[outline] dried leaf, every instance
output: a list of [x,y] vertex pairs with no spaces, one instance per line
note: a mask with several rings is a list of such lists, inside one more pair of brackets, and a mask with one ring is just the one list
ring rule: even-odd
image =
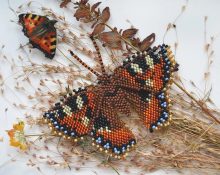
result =
[[88,4],[86,3],[90,0],[82,0],[78,3],[81,5],[83,5]]
[[155,34],[153,33],[147,37],[142,41],[140,46],[140,50],[143,51],[150,47],[150,46],[155,40]]
[[82,18],[85,18],[90,16],[90,12],[88,8],[84,8],[86,9],[77,9],[74,15],[74,17],[78,20]]
[[101,20],[104,24],[105,23],[109,20],[110,16],[110,11],[109,7],[106,7],[102,12],[101,16]]
[[105,27],[105,25],[103,24],[99,24],[97,25],[96,25],[92,33],[93,36],[99,34],[104,31]]
[[93,6],[92,4],[91,11],[92,12],[94,12],[97,7],[102,3],[100,2],[95,3]]
[[122,49],[122,47],[121,38],[118,32],[116,31],[113,31],[109,32],[104,32],[100,34],[99,35],[99,39],[106,45],[112,49]]
[[134,38],[130,39],[131,44],[136,47],[138,47],[140,43],[140,39],[138,38]]
[[60,3],[60,8],[64,8],[65,7],[66,8],[68,3],[72,2],[70,1],[72,0],[63,0],[61,4]]
[[134,28],[129,28],[131,29],[124,30],[122,34],[122,37],[125,38],[130,38],[135,37],[133,36],[137,33],[138,29]]
[[100,21],[96,20],[95,21],[91,26],[91,28],[95,28],[93,27],[97,25],[96,24]]

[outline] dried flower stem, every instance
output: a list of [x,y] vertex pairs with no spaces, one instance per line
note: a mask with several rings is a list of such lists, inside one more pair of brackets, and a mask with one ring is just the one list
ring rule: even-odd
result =
[[23,136],[28,137],[32,137],[39,136],[37,137],[44,136],[58,136],[54,134],[43,133],[45,134],[28,134]]
[[206,108],[193,96],[186,90],[180,85],[176,82],[174,81],[173,83],[181,90],[189,97],[201,108],[203,112],[204,112],[219,124],[220,124],[220,121],[210,112],[208,108]]

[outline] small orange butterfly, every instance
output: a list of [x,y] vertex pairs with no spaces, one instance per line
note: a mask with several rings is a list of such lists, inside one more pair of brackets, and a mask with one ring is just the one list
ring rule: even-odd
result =
[[19,23],[22,24],[24,34],[28,37],[30,42],[34,48],[37,48],[42,51],[45,55],[47,57],[51,59],[54,57],[56,49],[56,29],[54,26],[57,21],[55,20],[50,20],[46,17],[44,16],[40,16],[35,14],[31,14],[27,13],[28,14],[20,14],[19,17]]

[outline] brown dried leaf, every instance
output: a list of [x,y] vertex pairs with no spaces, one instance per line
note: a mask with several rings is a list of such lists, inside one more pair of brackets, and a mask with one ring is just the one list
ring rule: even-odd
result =
[[104,24],[105,23],[109,20],[110,16],[110,11],[109,7],[106,7],[102,12],[101,16],[101,20]]
[[91,28],[95,28],[93,27],[100,21],[96,20],[91,26]]
[[100,2],[95,3],[93,6],[92,4],[91,11],[92,12],[94,12],[97,7],[102,3]]
[[122,34],[122,37],[125,38],[130,38],[135,37],[133,36],[137,33],[138,29],[134,28],[129,28],[131,29],[124,30]]
[[140,43],[140,39],[138,38],[134,38],[130,39],[131,44],[136,47],[138,47]]
[[77,2],[77,4],[82,5],[88,4],[86,3],[90,0],[82,0],[79,2]]
[[64,8],[65,7],[66,8],[68,3],[72,2],[70,1],[72,0],[63,0],[60,5],[60,8]]
[[96,25],[92,33],[93,36],[99,34],[104,31],[105,27],[105,25],[103,24],[99,24],[97,25]]
[[85,18],[90,16],[90,12],[88,8],[84,8],[86,9],[77,9],[74,15],[74,17],[78,20],[81,18]]
[[120,49],[118,50],[122,49],[121,37],[120,36],[118,32],[116,31],[113,31],[109,32],[104,32],[100,34],[99,35],[99,39],[106,45],[112,49]]
[[140,50],[143,51],[150,47],[150,46],[155,40],[155,34],[153,33],[147,37],[142,41],[140,46]]

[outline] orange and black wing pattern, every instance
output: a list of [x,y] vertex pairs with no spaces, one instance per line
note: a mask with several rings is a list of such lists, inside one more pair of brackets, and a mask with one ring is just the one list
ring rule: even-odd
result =
[[151,132],[158,129],[159,127],[168,125],[172,115],[170,111],[170,102],[166,91],[160,91],[155,93],[149,92],[151,91],[142,90],[136,91],[130,90],[126,92],[127,96],[126,97],[129,102],[134,106],[134,108],[140,116],[140,117],[144,124],[150,131]]
[[114,74],[119,80],[119,84],[120,86],[134,89],[143,89],[152,91],[157,92],[161,90],[168,85],[172,77],[173,72],[176,64],[173,56],[169,46],[165,45],[164,45],[152,48],[150,48],[144,52],[135,54],[129,57],[124,61],[123,66],[120,67],[115,70]]
[[64,97],[59,103],[56,103],[54,107],[50,110],[44,114],[44,117],[56,134],[62,135],[69,139],[72,138],[76,141],[77,141],[77,139],[89,134],[90,128],[90,123],[92,120],[94,109],[95,108],[94,101],[94,94],[90,91],[86,89],[80,89],[80,90],[75,93],[76,94],[71,94],[71,93],[65,96]]
[[42,51],[45,55],[47,57],[51,59],[54,57],[56,49],[56,30],[54,26],[55,22],[56,21],[50,20],[45,16],[41,16],[34,14],[20,14],[19,17],[19,23],[23,26],[23,30],[24,34],[28,37],[30,42],[33,46],[35,48],[37,48]]
[[123,66],[116,69],[115,73],[118,80],[118,86],[122,87],[127,95],[126,96],[127,100],[135,107],[135,109],[139,114],[146,127],[150,129],[151,132],[156,129],[160,126],[168,124],[168,120],[171,116],[169,99],[167,94],[167,90],[168,86],[172,83],[173,72],[176,71],[176,64],[173,57],[172,53],[167,45],[162,45],[154,48],[150,48],[146,51],[142,53],[138,53],[126,59]]
[[128,129],[125,125],[125,123],[118,118],[114,108],[107,102],[109,101],[104,101],[102,104],[101,111],[100,109],[99,115],[94,118],[93,125],[91,133],[90,133],[93,138],[93,145],[96,145],[100,150],[105,152],[116,158],[121,158],[126,156],[128,151],[130,151],[132,148],[136,143],[135,137],[130,129]]
[[[59,135],[69,139],[76,141],[84,136],[91,136],[93,140],[93,145],[95,145],[107,153],[116,158],[120,158],[126,155],[129,150],[136,144],[135,138],[131,130],[126,127],[124,122],[123,122],[118,118],[116,113],[112,106],[106,101],[102,103],[102,106],[96,106],[95,102],[98,98],[93,92],[90,87],[90,90],[86,89],[80,90],[73,94],[69,94],[64,97],[61,102],[55,104],[53,108],[44,114],[44,118],[54,132]],[[98,115],[96,115],[96,111],[98,111]]]

